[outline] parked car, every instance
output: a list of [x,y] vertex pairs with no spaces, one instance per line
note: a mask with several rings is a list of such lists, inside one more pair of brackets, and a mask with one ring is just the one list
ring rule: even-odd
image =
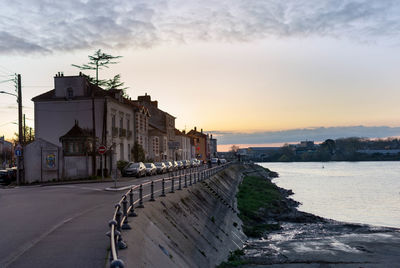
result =
[[174,167],[172,163],[168,161],[164,162],[165,166],[166,165],[168,173],[169,172],[174,170]]
[[157,170],[156,166],[152,163],[145,163],[146,171],[146,175],[150,176],[155,175],[157,174]]
[[7,170],[0,170],[0,183],[5,184],[9,184],[11,180],[9,176],[9,174]]
[[184,165],[182,161],[177,161],[178,167],[178,169],[184,169]]
[[188,160],[183,160],[182,163],[183,161],[184,168],[188,168],[192,165],[190,165],[190,161]]
[[191,162],[191,167],[196,167],[200,164],[199,163],[197,159],[193,159],[189,162]]
[[211,163],[213,164],[217,164],[218,162],[218,158],[211,158]]
[[172,163],[173,167],[173,171],[174,169],[175,171],[179,169],[179,165],[178,165],[177,161],[173,161]]
[[225,159],[220,159],[220,163],[222,164],[226,164],[227,162],[227,160]]
[[145,176],[146,174],[146,167],[143,162],[129,162],[127,166],[126,165],[122,171],[123,176],[134,176],[138,177]]
[[10,178],[11,181],[9,182],[16,181],[17,177],[17,168],[15,167],[11,167],[13,168],[8,168],[6,169]]
[[155,164],[156,168],[156,172],[159,174],[162,174],[167,172],[168,171],[167,169],[167,165],[166,167],[165,163],[161,162],[156,162]]

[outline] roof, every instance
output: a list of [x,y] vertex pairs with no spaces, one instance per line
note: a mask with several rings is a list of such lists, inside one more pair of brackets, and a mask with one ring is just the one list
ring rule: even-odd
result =
[[175,129],[175,135],[183,136],[187,136],[186,135],[177,129],[175,127],[174,131]]
[[149,127],[150,127],[163,133],[165,133],[167,132],[157,127],[149,122]]
[[[90,93],[94,92],[94,97],[97,98],[103,98],[107,97],[107,96],[112,98],[115,99],[115,93],[117,93],[121,91],[121,90],[116,89],[106,90],[96,85],[92,84],[88,82],[88,89],[89,94],[86,96],[75,96],[74,99],[89,99],[92,97]],[[65,98],[61,97],[56,98],[54,97],[55,93],[55,89],[46,92],[32,98],[33,103],[34,102],[47,101],[65,101]],[[137,109],[137,110],[141,111],[145,114],[150,117],[151,116],[147,107],[138,103],[127,98],[123,97],[122,99],[122,103],[126,104]]]
[[198,136],[206,137],[207,135],[203,133],[199,132],[196,130],[190,130],[187,134],[187,135]]
[[65,138],[69,138],[84,137],[91,137],[92,135],[92,131],[88,129],[84,129],[80,127],[79,126],[77,121],[76,121],[74,126],[64,135],[60,137],[60,141],[61,140]]

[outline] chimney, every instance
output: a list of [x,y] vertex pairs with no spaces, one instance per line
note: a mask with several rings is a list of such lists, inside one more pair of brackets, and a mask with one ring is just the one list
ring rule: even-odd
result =
[[195,133],[197,131],[197,127],[195,125],[194,129]]
[[203,129],[201,129],[201,133],[203,133]]

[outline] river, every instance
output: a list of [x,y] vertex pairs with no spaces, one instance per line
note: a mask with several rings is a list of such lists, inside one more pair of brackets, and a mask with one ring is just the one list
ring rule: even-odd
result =
[[258,163],[262,166],[279,173],[279,177],[273,180],[277,185],[286,189],[292,189],[294,193],[293,199],[302,203],[299,209],[319,216],[345,222],[359,223],[390,227],[400,227],[400,162],[295,162],[293,163]]

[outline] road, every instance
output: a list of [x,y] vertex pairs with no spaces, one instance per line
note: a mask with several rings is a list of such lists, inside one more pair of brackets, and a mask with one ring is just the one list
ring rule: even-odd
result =
[[[109,241],[105,234],[108,230],[108,222],[111,218],[114,210],[114,205],[118,202],[125,191],[121,192],[104,191],[105,188],[114,186],[113,182],[103,183],[73,184],[48,186],[30,186],[0,189],[0,267],[104,267],[108,261],[107,256]],[[141,183],[159,178],[160,176],[125,179],[117,184],[119,187]]]
[[[109,261],[107,256],[109,245],[109,240],[105,233],[109,231],[108,223],[111,219],[114,211],[114,206],[126,191],[106,191],[107,188],[114,187],[114,182],[71,184],[47,186],[27,186],[11,188],[0,188],[0,267],[104,267]],[[170,174],[139,178],[123,178],[117,183],[117,187],[136,185],[164,177],[168,178]],[[161,183],[155,185],[156,196],[160,194]],[[170,183],[166,183],[166,188],[170,187]],[[148,185],[144,194],[148,194]]]

